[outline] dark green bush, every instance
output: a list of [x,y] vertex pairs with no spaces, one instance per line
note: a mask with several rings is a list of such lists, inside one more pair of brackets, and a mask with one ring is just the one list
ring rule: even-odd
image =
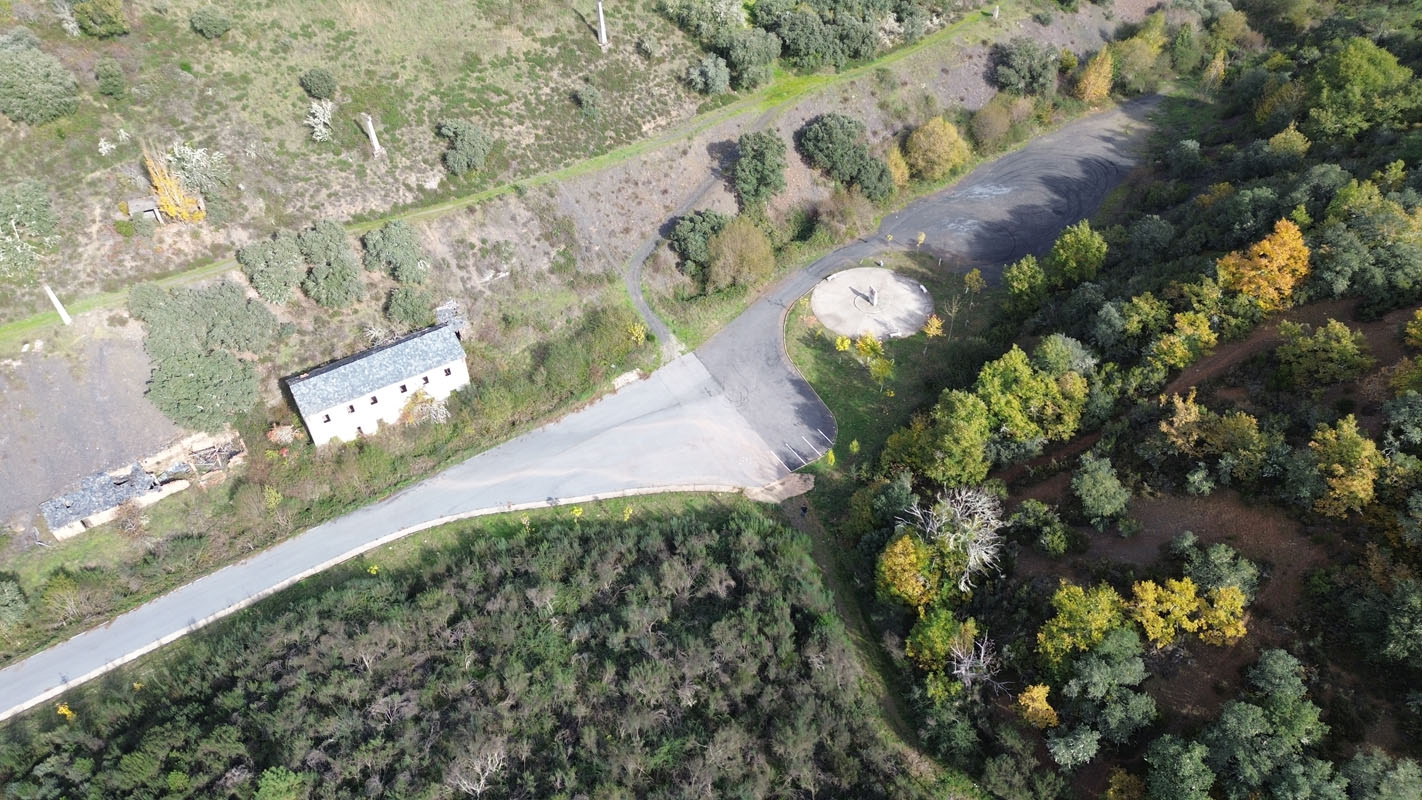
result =
[[122,98],[125,92],[125,75],[119,63],[111,57],[104,57],[97,62],[94,75],[97,83],[98,93],[116,99]]
[[130,30],[124,14],[122,0],[84,0],[74,4],[72,8],[73,14],[81,29],[89,35],[101,38],[107,38],[125,34]]
[[298,235],[298,244],[303,257],[311,269],[303,283],[303,289],[312,300],[327,308],[345,308],[360,300],[364,289],[357,262],[351,251],[345,231],[337,223],[327,220],[319,222],[312,228]]
[[198,8],[190,15],[189,22],[192,30],[207,39],[216,39],[222,36],[231,29],[232,25],[230,18],[218,8],[209,5]]
[[894,185],[886,164],[871,154],[864,141],[866,130],[862,122],[838,113],[829,113],[812,119],[798,133],[797,147],[811,165],[824,171],[833,179],[847,186],[857,186],[865,196],[872,200],[881,200],[893,192]]
[[254,289],[267,301],[276,304],[284,304],[291,299],[294,290],[306,273],[306,266],[295,236],[289,233],[280,233],[270,239],[255,242],[238,250],[236,258]]
[[448,140],[450,144],[449,149],[443,154],[443,161],[447,170],[453,175],[457,177],[482,168],[492,147],[492,141],[479,126],[470,121],[458,119],[446,119],[440,121],[436,127],[437,135]]
[[1051,47],[1024,37],[1017,37],[1005,44],[995,45],[993,52],[993,75],[995,83],[1000,89],[1024,95],[1049,93],[1055,89],[1057,79],[1058,55]]
[[364,264],[367,270],[386,272],[402,283],[422,283],[427,276],[427,266],[423,261],[417,234],[414,228],[403,220],[394,220],[379,228],[369,232],[361,239],[365,249]]
[[710,262],[709,241],[729,223],[730,217],[712,210],[703,210],[690,213],[680,218],[674,227],[669,239],[670,246],[681,258],[682,262],[681,269],[689,274],[696,273]]
[[336,94],[337,86],[335,79],[330,72],[322,68],[317,67],[307,71],[300,76],[299,83],[303,89],[311,98],[319,100],[324,99],[331,99]]
[[434,324],[433,302],[426,292],[409,286],[403,286],[393,289],[387,300],[384,311],[388,319],[412,329],[423,328]]
[[788,166],[786,159],[786,147],[779,135],[772,131],[757,131],[744,134],[739,138],[737,159],[732,169],[732,182],[743,210],[762,207],[768,200],[785,187],[785,173]]
[[685,81],[693,90],[703,94],[714,95],[725,93],[730,90],[730,72],[725,60],[718,55],[708,54],[699,61],[689,66],[685,76]]

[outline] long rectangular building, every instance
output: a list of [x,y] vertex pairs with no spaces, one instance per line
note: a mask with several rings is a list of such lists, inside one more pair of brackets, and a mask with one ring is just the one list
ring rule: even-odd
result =
[[464,350],[452,328],[446,325],[438,325],[286,379],[287,386],[314,444],[320,446],[333,440],[348,441],[377,432],[381,425],[398,422],[413,398],[420,393],[436,401],[442,401],[457,389],[470,383]]

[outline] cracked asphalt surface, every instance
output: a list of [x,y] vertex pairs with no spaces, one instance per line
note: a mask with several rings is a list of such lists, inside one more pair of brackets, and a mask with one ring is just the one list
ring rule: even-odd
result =
[[396,538],[458,517],[655,491],[751,488],[766,485],[822,455],[837,434],[832,414],[790,362],[783,346],[784,317],[791,304],[827,275],[927,233],[925,247],[945,257],[945,267],[960,271],[976,266],[995,279],[1004,264],[1026,253],[1046,251],[1061,228],[1089,214],[1128,171],[1154,101],[1145,99],[1075,122],[971,173],[953,188],[923,199],[884,219],[878,233],[843,247],[781,281],[695,353],[675,359],[650,376],[556,422],[476,456],[391,497],[314,528],[239,563],[230,565],[60,644],[0,670],[0,720],[20,712],[300,579]]

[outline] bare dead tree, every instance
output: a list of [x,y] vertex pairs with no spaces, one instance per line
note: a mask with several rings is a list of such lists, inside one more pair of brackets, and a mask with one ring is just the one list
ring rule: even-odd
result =
[[1004,524],[1001,502],[993,495],[979,488],[954,488],[941,493],[931,506],[925,507],[917,503],[907,509],[898,522],[918,529],[924,537],[941,546],[964,555],[967,563],[959,580],[959,590],[966,592],[972,590],[974,576],[996,570],[1003,544],[1000,530]]
[[481,796],[490,787],[492,779],[504,768],[507,758],[507,746],[505,740],[501,739],[482,740],[477,744],[472,752],[466,753],[457,758],[445,780],[446,785],[458,792],[475,797]]
[[1005,692],[1007,688],[995,678],[1001,667],[994,645],[988,638],[984,637],[975,641],[964,638],[954,644],[951,651],[950,662],[954,676],[968,689],[980,684],[990,687],[998,694]]

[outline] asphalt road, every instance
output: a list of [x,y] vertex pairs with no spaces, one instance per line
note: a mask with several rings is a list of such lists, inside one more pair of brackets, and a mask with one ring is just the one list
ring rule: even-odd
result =
[[928,233],[926,246],[945,257],[945,269],[981,266],[992,276],[1003,262],[1046,249],[1062,227],[1090,213],[1127,170],[1150,102],[1137,102],[1072,124],[972,173],[953,189],[922,200],[885,219],[877,234],[846,246],[781,281],[695,353],[674,360],[649,377],[563,419],[463,462],[398,494],[303,533],[238,564],[231,565],[34,656],[0,670],[0,719],[6,718],[325,568],[409,533],[460,517],[633,494],[681,490],[731,490],[764,486],[823,454],[837,433],[831,414],[786,356],[783,339],[785,309],[826,275]]
[[839,249],[786,278],[695,352],[757,433],[791,469],[816,459],[836,433],[832,414],[790,362],[784,346],[784,321],[789,307],[828,275],[859,264],[890,248],[913,248],[920,232],[927,234],[923,248],[943,257],[944,268],[960,272],[979,267],[990,281],[999,279],[1002,267],[1028,253],[1045,253],[1063,228],[1090,215],[1133,166],[1147,125],[1146,117],[1159,100],[1152,96],[1070,124],[972,172],[952,188],[924,198],[883,219],[877,232]]

